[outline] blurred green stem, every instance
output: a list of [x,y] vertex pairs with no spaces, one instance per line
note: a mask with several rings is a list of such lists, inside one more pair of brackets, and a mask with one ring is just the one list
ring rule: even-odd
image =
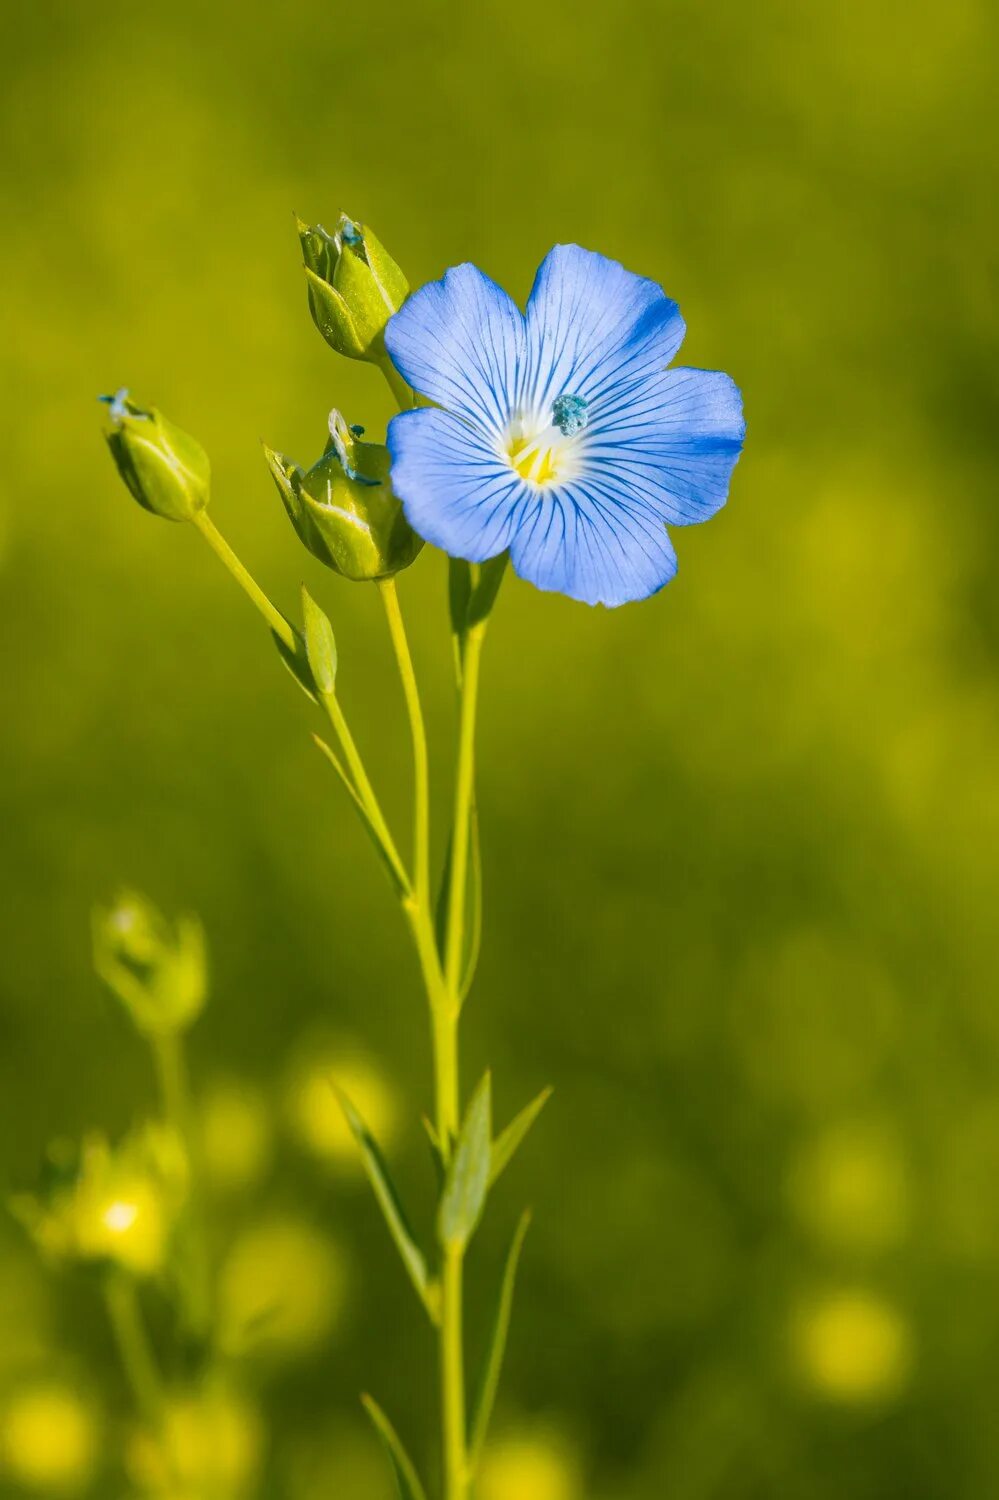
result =
[[176,1032],[157,1034],[153,1039],[153,1050],[165,1118],[184,1142],[188,1143],[190,1132],[189,1107],[181,1038]]
[[266,595],[232,549],[209,517],[206,510],[200,510],[194,518],[194,524],[217,556],[263,616],[274,633],[292,654],[296,651],[295,633],[287,620]]
[[185,1223],[190,1275],[182,1280],[186,1316],[191,1330],[201,1335],[207,1333],[211,1320],[211,1277],[205,1224],[202,1215],[198,1161],[198,1146],[187,1083],[182,1034],[175,1032],[165,1032],[155,1036],[152,1041],[164,1117],[183,1147],[190,1175]]
[[127,1274],[117,1269],[107,1273],[104,1284],[104,1294],[112,1331],[125,1375],[142,1418],[156,1431],[162,1426],[164,1398],[162,1385],[141,1316],[135,1284]]
[[468,1466],[467,1461],[463,1342],[463,1252],[459,1249],[450,1249],[445,1252],[442,1270],[442,1312],[440,1332],[440,1359],[443,1424],[444,1490],[445,1500],[464,1500],[468,1493]]

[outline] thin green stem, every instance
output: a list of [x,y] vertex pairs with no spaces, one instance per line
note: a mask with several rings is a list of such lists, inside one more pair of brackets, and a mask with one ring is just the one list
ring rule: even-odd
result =
[[292,654],[297,649],[293,628],[256,582],[209,517],[206,510],[201,510],[194,516],[194,523],[203,537],[285,646]]
[[155,1431],[162,1425],[164,1399],[162,1385],[140,1312],[135,1284],[123,1271],[110,1271],[104,1280],[104,1294],[111,1328],[125,1376],[140,1414]]
[[408,892],[411,887],[411,881],[399,854],[371,782],[339,701],[333,694],[321,694],[321,701],[340,744],[355,787],[403,889]]
[[387,353],[378,363],[394,397],[401,410],[409,409],[415,405],[415,394],[413,390],[395,368]]
[[435,1122],[439,1139],[446,1158],[450,1156],[452,1143],[457,1134],[460,1121],[460,1090],[457,1018],[447,1005],[432,1005],[436,1115]]
[[463,1258],[461,1250],[449,1250],[445,1252],[442,1270],[442,1316],[440,1330],[440,1361],[443,1438],[444,1500],[465,1500],[468,1493],[468,1467],[467,1463],[463,1344]]
[[449,1001],[456,1012],[460,1007],[460,993],[465,935],[465,913],[471,812],[474,782],[474,746],[481,652],[485,631],[484,621],[467,631],[464,644],[460,696],[458,749],[452,834],[452,846],[444,968]]
[[184,1224],[191,1275],[183,1280],[188,1321],[193,1331],[206,1333],[211,1319],[211,1276],[200,1188],[199,1152],[187,1081],[182,1035],[172,1032],[158,1035],[152,1040],[164,1117],[182,1144],[189,1165],[190,1179]]
[[415,897],[421,909],[429,906],[430,886],[429,858],[430,844],[429,769],[426,733],[419,692],[394,576],[380,581],[378,586],[384,607],[404,693],[412,743],[414,767],[414,812],[413,865]]
[[190,1113],[181,1037],[175,1033],[162,1033],[153,1038],[153,1047],[164,1116],[185,1142],[189,1145],[190,1131]]

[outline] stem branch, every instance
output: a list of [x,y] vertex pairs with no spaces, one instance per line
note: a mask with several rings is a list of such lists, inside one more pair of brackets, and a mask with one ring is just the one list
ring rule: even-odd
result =
[[104,1281],[104,1294],[112,1331],[125,1375],[140,1413],[153,1430],[158,1430],[162,1424],[163,1406],[163,1389],[142,1320],[134,1282],[123,1272],[111,1270]]

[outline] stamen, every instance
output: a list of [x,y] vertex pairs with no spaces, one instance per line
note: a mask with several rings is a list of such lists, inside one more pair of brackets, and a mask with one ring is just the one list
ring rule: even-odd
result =
[[586,427],[588,420],[588,405],[585,399],[580,396],[564,392],[554,401],[552,409],[552,420],[564,436],[574,436]]
[[137,411],[129,413],[128,400],[129,393],[127,388],[120,388],[112,395],[105,394],[98,397],[99,401],[109,407],[109,415],[113,422],[122,422],[129,414],[143,420],[147,413]]

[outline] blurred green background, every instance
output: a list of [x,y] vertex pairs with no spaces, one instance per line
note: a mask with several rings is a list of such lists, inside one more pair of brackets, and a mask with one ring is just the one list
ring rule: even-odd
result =
[[[253,613],[194,533],[153,520],[129,501],[104,452],[95,395],[124,383],[200,436],[213,457],[216,521],[279,603],[290,610],[303,577],[335,620],[344,700],[396,819],[406,808],[409,750],[376,592],[328,576],[300,549],[273,492],[258,440],[311,462],[332,403],[377,432],[392,408],[376,372],[335,358],[309,321],[291,212],[329,222],[341,208],[371,223],[416,284],[467,258],[522,297],[551,243],[576,240],[663,282],[689,322],[682,362],[729,369],[744,389],[750,433],[728,508],[707,527],[677,534],[681,574],[660,598],[610,614],[508,583],[487,646],[480,758],[488,927],[464,1042],[469,1074],[491,1061],[503,1118],[547,1081],[558,1093],[493,1208],[472,1263],[471,1341],[479,1340],[509,1229],[522,1201],[535,1205],[485,1500],[981,1499],[999,1486],[999,1011],[996,993],[999,797],[995,283],[985,264],[999,197],[990,115],[995,19],[986,1],[810,5],[797,0],[435,5],[37,3],[6,14],[3,71],[6,482],[0,498],[3,1178],[9,1190],[32,1185],[47,1141],[100,1125],[117,1134],[151,1108],[152,1074],[141,1046],[89,970],[89,909],[125,882],[206,921],[214,997],[192,1037],[192,1063],[217,1183],[215,1232],[234,1294],[269,1277],[289,1299],[290,1339],[250,1363],[243,1414],[227,1441],[263,1496],[382,1500],[390,1491],[354,1396],[375,1390],[422,1458],[433,1446],[432,1347],[308,1068],[333,1056],[361,1069],[410,1201],[431,1196],[416,1116],[427,1102],[428,1050],[415,966],[379,869],[306,731],[314,722]],[[86,1280],[47,1277],[17,1225],[0,1227],[0,1485],[124,1498],[142,1487],[118,1458],[130,1416],[97,1298]],[[444,795],[453,715],[441,558],[427,555],[402,579]]]

